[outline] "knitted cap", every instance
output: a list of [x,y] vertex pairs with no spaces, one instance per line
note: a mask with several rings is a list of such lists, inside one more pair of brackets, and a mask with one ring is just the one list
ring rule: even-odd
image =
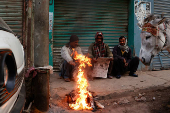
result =
[[73,42],[78,40],[79,42],[79,39],[77,35],[71,35],[70,38],[70,42]]

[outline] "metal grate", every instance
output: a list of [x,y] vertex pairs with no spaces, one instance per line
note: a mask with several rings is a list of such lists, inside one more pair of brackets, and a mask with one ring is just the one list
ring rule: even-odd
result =
[[23,0],[0,0],[0,16],[9,26],[13,31],[13,32],[18,34],[18,35],[22,36],[22,14]]
[[[154,57],[151,65],[151,70],[159,70],[166,69],[170,69],[170,58],[166,57],[165,55],[160,52],[157,56]],[[163,12],[164,14],[164,16],[168,18],[170,18],[170,14],[169,7],[170,3],[169,0],[160,0],[162,1],[158,0],[154,0],[154,14],[158,16],[160,16]],[[166,54],[168,54],[168,51],[162,51]],[[170,54],[168,55],[169,57],[170,55]]]

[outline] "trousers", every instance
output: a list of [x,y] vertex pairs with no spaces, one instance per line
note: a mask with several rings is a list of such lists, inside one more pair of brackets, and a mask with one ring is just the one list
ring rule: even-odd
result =
[[73,72],[74,66],[69,64],[66,60],[65,60],[62,65],[61,71],[59,75],[59,76],[65,79],[66,78],[70,78],[70,80],[73,76]]
[[112,73],[116,75],[119,75],[125,73],[126,71],[130,71],[131,75],[132,74],[137,71],[137,70],[139,63],[139,58],[137,57],[135,57],[131,59],[128,65],[129,66],[125,66],[124,62],[121,60],[117,58],[114,59],[113,68],[112,72],[113,71]]

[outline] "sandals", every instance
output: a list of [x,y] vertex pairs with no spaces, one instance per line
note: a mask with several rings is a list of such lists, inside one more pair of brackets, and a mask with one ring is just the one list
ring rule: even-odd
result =
[[67,82],[68,82],[72,81],[68,78],[63,79]]
[[109,75],[108,74],[107,78],[112,79],[113,79],[113,77]]

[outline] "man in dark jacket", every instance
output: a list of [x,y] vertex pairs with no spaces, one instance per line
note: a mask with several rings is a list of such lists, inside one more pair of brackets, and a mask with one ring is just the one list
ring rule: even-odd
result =
[[110,57],[109,61],[110,59],[110,62],[109,67],[107,75],[108,78],[112,79],[111,72],[112,72],[113,60],[113,55],[109,48],[109,46],[105,43],[103,41],[103,33],[101,32],[97,32],[95,36],[95,42],[90,45],[88,49],[88,53],[90,58],[92,58],[92,62],[95,62],[93,63],[97,62],[97,58],[100,57]]
[[130,71],[129,76],[138,77],[137,73],[136,75],[135,73],[138,67],[139,63],[139,58],[137,57],[132,58],[131,54],[131,50],[127,45],[127,41],[126,37],[122,36],[119,39],[119,45],[115,46],[112,53],[113,53],[114,59],[113,69],[113,73],[117,74],[116,75],[116,79],[117,77],[118,79],[121,78],[121,74],[129,70]]

